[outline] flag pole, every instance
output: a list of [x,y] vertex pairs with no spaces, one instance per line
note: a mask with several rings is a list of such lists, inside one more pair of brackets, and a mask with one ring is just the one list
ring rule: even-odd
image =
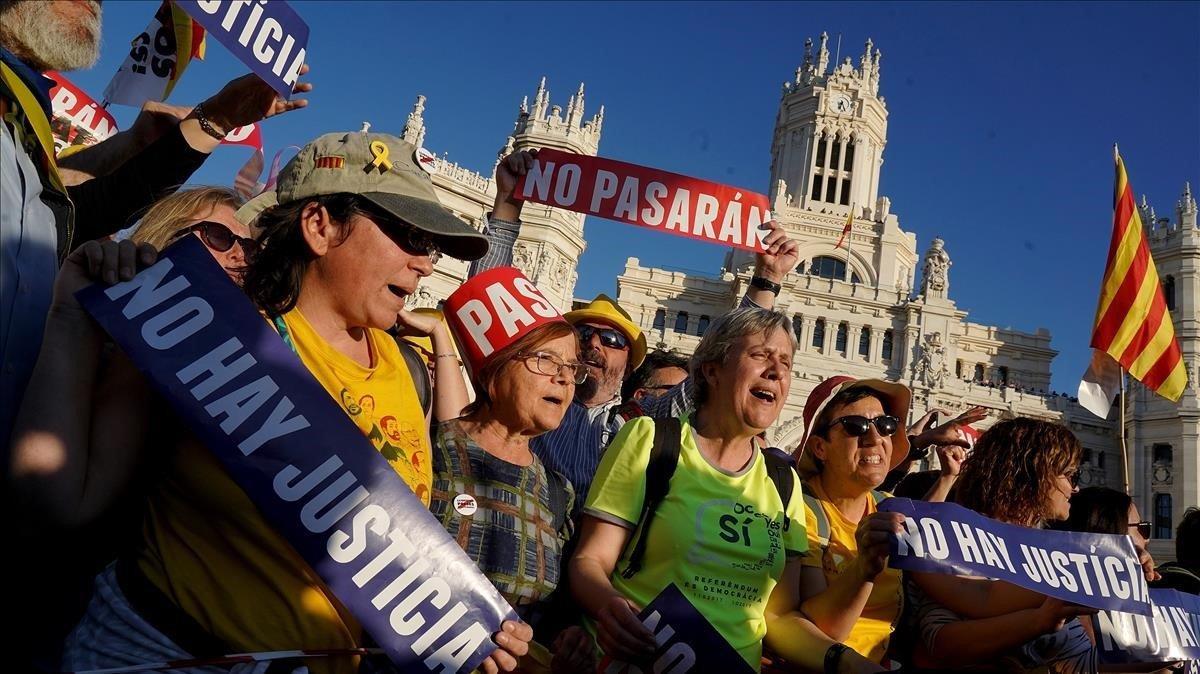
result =
[[1128,458],[1126,439],[1126,399],[1125,370],[1121,366],[1120,371],[1120,443],[1122,458],[1123,481],[1125,494],[1130,495],[1130,488]]
[[853,239],[853,213],[854,205],[851,204],[847,222],[850,230],[846,233],[847,243],[847,250],[845,282],[850,284],[852,279],[851,252]]

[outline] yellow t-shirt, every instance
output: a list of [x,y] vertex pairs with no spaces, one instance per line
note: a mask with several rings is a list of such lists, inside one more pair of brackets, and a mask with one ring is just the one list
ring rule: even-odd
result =
[[[235,652],[295,649],[346,648],[360,646],[361,627],[324,586],[319,577],[261,515],[245,493],[232,481],[216,458],[189,432],[179,437],[165,475],[150,496],[143,543],[136,562],[146,577],[209,633],[226,643]],[[374,367],[364,367],[334,349],[316,334],[297,309],[284,316],[295,348],[305,366],[339,404],[427,506],[432,482],[429,442],[422,409],[408,368],[392,338],[382,330],[367,331]],[[355,672],[358,659],[339,657],[306,662],[313,672]]]
[[[860,654],[875,662],[882,662],[892,632],[901,608],[901,573],[897,569],[887,568],[876,577],[872,591],[862,612],[844,643]],[[802,561],[805,566],[822,567],[827,583],[831,583],[857,555],[857,543],[855,535],[858,525],[846,519],[838,509],[828,501],[816,480],[811,480],[807,483],[817,496],[830,528],[829,545],[823,549],[818,541],[816,514],[806,507],[806,525],[809,553]],[[866,516],[876,512],[876,503],[869,495]]]
[[[744,470],[732,474],[714,466],[698,451],[691,426],[683,417],[680,458],[666,497],[660,504],[650,526],[642,567],[630,580],[622,577],[632,545],[626,549],[611,578],[614,588],[641,607],[649,603],[672,581],[754,670],[759,671],[762,640],[766,634],[765,605],[781,574],[787,557],[803,554],[807,549],[803,500],[797,476],[784,520],[783,503],[770,477],[761,451]],[[626,423],[601,458],[583,513],[632,529],[639,520],[646,486],[646,473],[655,427],[654,420],[643,416]]]

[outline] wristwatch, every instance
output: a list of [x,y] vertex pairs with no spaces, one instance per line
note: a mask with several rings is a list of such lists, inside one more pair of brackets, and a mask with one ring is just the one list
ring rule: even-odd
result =
[[781,284],[773,282],[761,276],[753,276],[749,284],[752,287],[773,293],[773,294],[778,295],[782,288]]
[[837,674],[840,660],[843,655],[850,648],[842,643],[838,643],[829,647],[825,653],[823,667],[824,674]]

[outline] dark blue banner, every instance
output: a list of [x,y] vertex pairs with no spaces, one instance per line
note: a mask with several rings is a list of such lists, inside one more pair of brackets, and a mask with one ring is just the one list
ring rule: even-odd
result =
[[979,576],[1002,580],[1061,600],[1095,608],[1150,615],[1151,609],[1148,587],[1136,552],[1129,536],[1054,531],[1011,525],[987,518],[953,503],[931,503],[891,497],[879,504],[879,510],[902,513],[905,517],[905,533],[893,539],[889,566],[904,570]]
[[289,99],[305,59],[309,28],[285,0],[254,1],[236,0],[174,0],[174,2],[284,98]]
[[[640,621],[654,634],[657,647],[648,671],[681,674],[707,672],[720,672],[724,674],[752,674],[756,671],[741,656],[690,602],[675,584],[669,584],[639,615]],[[631,664],[606,659],[599,670],[606,674],[641,674],[642,669]]]
[[1137,662],[1163,662],[1200,659],[1200,596],[1188,594],[1169,589],[1149,589],[1150,597],[1153,604],[1152,617],[1113,611],[1102,611],[1091,617],[1100,663],[1119,664]]
[[[470,671],[496,647],[491,637],[504,619],[516,619],[512,609],[307,369],[195,237],[186,237],[164,251],[158,262],[129,281],[107,288],[92,286],[81,290],[77,297],[212,452],[272,526],[298,551],[402,671]],[[280,649],[305,645],[279,643]]]

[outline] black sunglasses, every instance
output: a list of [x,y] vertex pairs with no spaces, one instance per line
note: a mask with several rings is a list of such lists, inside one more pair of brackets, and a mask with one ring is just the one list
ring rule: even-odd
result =
[[896,416],[884,415],[871,419],[860,415],[849,415],[832,420],[826,426],[826,430],[838,424],[842,425],[848,436],[853,437],[859,437],[868,433],[871,426],[874,425],[880,435],[885,437],[893,435],[898,430],[899,420]]
[[625,334],[617,330],[609,328],[600,328],[586,324],[575,326],[581,342],[586,345],[590,342],[593,335],[599,335],[601,344],[606,347],[617,349],[626,349],[629,345],[629,341]]
[[1138,522],[1132,522],[1127,525],[1131,528],[1136,528],[1137,532],[1145,539],[1150,539],[1152,533],[1151,522],[1147,521],[1140,521]]
[[[410,224],[394,219],[383,220],[377,218],[377,222],[387,222],[380,227],[407,253],[418,256],[428,256],[433,264],[437,264],[443,255],[440,248],[428,233]],[[372,214],[368,217],[376,218]]]
[[213,250],[220,252],[228,252],[235,243],[241,246],[244,255],[248,260],[258,253],[260,247],[257,241],[234,234],[226,225],[211,221],[200,221],[177,231],[170,239],[173,240],[193,232],[199,232],[204,243]]

